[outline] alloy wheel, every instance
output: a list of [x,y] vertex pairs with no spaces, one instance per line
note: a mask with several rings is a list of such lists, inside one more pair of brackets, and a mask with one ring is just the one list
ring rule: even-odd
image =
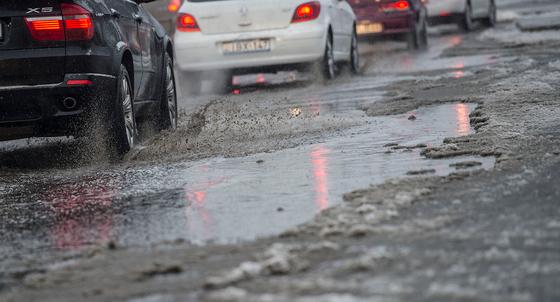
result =
[[132,95],[130,89],[130,85],[128,79],[123,76],[121,88],[122,108],[123,116],[127,142],[129,147],[132,148],[135,143],[137,130],[136,125],[133,108],[132,101]]
[[177,112],[176,91],[173,70],[169,63],[166,70],[166,95],[167,107],[169,116],[170,126],[171,129],[175,129],[177,126]]
[[358,41],[356,32],[354,31],[352,38],[351,49],[351,68],[353,73],[358,73],[360,70],[360,56],[358,46]]
[[333,46],[331,37],[329,36],[327,40],[325,56],[326,66],[325,65],[326,71],[326,75],[328,79],[332,79],[335,77],[336,71]]

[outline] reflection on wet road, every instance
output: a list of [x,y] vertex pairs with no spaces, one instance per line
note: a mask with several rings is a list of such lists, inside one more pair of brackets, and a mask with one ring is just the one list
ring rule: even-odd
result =
[[[178,163],[173,165],[129,168],[124,171],[101,172],[90,176],[66,177],[63,185],[57,185],[61,180],[36,185],[51,189],[29,199],[38,201],[30,209],[40,206],[45,217],[37,218],[34,211],[25,211],[29,204],[13,208],[8,224],[3,223],[2,253],[13,256],[23,249],[40,249],[47,253],[59,249],[74,249],[114,239],[120,245],[142,246],[167,240],[183,239],[195,242],[215,241],[230,242],[274,234],[306,221],[325,208],[340,203],[342,194],[396,177],[404,177],[409,170],[435,169],[435,175],[444,175],[453,171],[449,164],[467,159],[481,161],[486,169],[493,165],[493,159],[468,157],[440,160],[428,160],[419,155],[420,150],[398,150],[388,153],[387,144],[415,145],[421,143],[431,146],[440,143],[444,137],[465,135],[471,132],[468,116],[474,105],[460,103],[418,109],[414,113],[417,120],[409,121],[407,115],[373,118],[368,124],[321,143],[268,153],[239,158],[215,158],[192,163]],[[31,233],[8,236],[17,229],[34,229]]]
[[399,43],[388,43],[379,45],[375,44],[371,45],[363,45],[364,52],[365,51],[377,54],[368,69],[367,74],[373,74],[377,71],[382,71],[387,74],[398,74],[405,73],[438,71],[451,69],[456,72],[468,67],[478,66],[497,63],[506,60],[511,60],[511,58],[503,58],[488,54],[469,56],[450,57],[442,56],[442,53],[447,49],[463,42],[464,36],[455,34],[441,37],[431,37],[429,49],[423,52],[412,53],[399,51],[403,46]]
[[[418,149],[389,150],[385,144],[396,143],[408,146],[422,143],[429,146],[440,144],[445,137],[471,134],[468,116],[474,105],[459,103],[419,109],[412,113],[417,117],[413,122],[404,115],[374,118],[367,118],[360,109],[384,96],[382,86],[401,80],[428,77],[407,75],[406,72],[446,69],[448,78],[467,76],[469,66],[492,63],[498,60],[489,56],[438,58],[444,49],[462,41],[460,36],[440,37],[427,52],[411,54],[403,50],[396,51],[390,46],[372,46],[377,51],[385,54],[384,60],[373,61],[366,71],[366,76],[343,80],[327,86],[285,89],[281,91],[256,91],[251,97],[258,100],[280,95],[286,99],[282,102],[262,105],[274,107],[293,119],[315,117],[333,114],[356,121],[359,126],[318,138],[319,142],[294,148],[236,158],[211,158],[203,160],[162,165],[132,166],[85,170],[58,170],[47,173],[16,174],[11,181],[0,188],[3,203],[0,204],[0,253],[4,258],[18,260],[0,262],[0,273],[22,264],[32,266],[36,262],[47,262],[58,253],[74,253],[89,247],[114,241],[119,245],[144,246],[159,242],[181,239],[197,242],[215,241],[230,242],[274,234],[309,220],[320,211],[341,202],[342,194],[396,177],[405,177],[408,171],[434,169],[436,175],[444,175],[454,171],[449,164],[467,159],[480,161],[485,169],[494,165],[491,158],[459,158],[440,160],[425,160]],[[190,110],[208,100],[208,95],[193,99],[183,99],[182,109]],[[19,141],[11,149],[24,150],[23,142]],[[239,101],[242,96],[231,96],[231,102]]]

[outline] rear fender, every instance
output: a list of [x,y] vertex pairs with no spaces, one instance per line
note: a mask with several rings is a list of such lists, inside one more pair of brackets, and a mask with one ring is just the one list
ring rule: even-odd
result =
[[[124,63],[125,59],[125,55],[132,54],[127,44],[121,41],[116,44],[115,49],[116,54],[114,55],[113,64],[112,63],[113,69],[113,75],[118,78],[120,71],[120,66]],[[131,61],[130,64],[125,64],[131,78],[132,85],[135,85],[134,74],[134,66]],[[133,91],[136,91],[136,87],[134,87]]]

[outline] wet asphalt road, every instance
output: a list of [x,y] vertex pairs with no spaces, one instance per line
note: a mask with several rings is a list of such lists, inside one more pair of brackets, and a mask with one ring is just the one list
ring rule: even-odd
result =
[[[95,247],[113,242],[123,246],[142,246],[179,239],[201,243],[209,241],[232,242],[275,234],[308,220],[320,211],[340,202],[343,193],[392,178],[406,177],[407,172],[424,170],[441,176],[454,171],[448,164],[468,160],[479,160],[485,169],[493,166],[493,158],[456,158],[449,160],[425,160],[418,149],[391,149],[387,144],[413,146],[418,144],[437,145],[446,137],[468,135],[471,131],[468,115],[474,106],[460,103],[425,108],[403,115],[375,118],[366,117],[361,108],[380,99],[385,85],[401,80],[434,77],[461,78],[469,73],[468,68],[502,62],[500,57],[485,55],[463,57],[439,58],[443,51],[461,42],[464,36],[454,30],[447,34],[431,36],[429,51],[414,53],[407,52],[405,44],[392,42],[362,45],[366,63],[364,76],[354,78],[343,75],[328,86],[298,85],[241,90],[241,95],[227,96],[229,102],[243,102],[250,98],[257,113],[267,107],[286,112],[287,119],[305,115],[310,123],[326,115],[335,116],[353,126],[335,131],[308,134],[308,143],[293,148],[232,158],[220,156],[162,164],[144,163],[100,164],[57,169],[58,159],[74,156],[73,139],[27,140],[0,143],[3,165],[10,167],[0,174],[0,272],[7,273],[44,267]],[[186,112],[193,112],[213,99],[224,96],[203,95],[195,98],[182,96],[180,105]],[[27,164],[26,159],[41,153],[42,169],[37,170]],[[286,100],[281,103],[270,103],[272,99],[281,96]],[[417,117],[414,121],[409,120],[410,115]]]

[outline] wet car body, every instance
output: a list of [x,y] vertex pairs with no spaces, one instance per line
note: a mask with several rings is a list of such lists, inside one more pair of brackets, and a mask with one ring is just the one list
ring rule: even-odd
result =
[[[77,0],[34,0],[24,1],[9,0],[0,2],[0,22],[2,34],[0,42],[0,140],[39,136],[77,135],[91,127],[88,123],[94,119],[110,119],[109,126],[120,146],[118,152],[126,152],[134,141],[123,141],[136,135],[136,118],[159,116],[164,119],[162,108],[170,104],[162,104],[166,67],[166,57],[173,58],[171,39],[159,23],[136,2],[123,0],[105,0],[99,1]],[[118,104],[123,86],[129,86],[130,114]],[[126,83],[118,80],[126,76]],[[168,120],[168,126],[177,121]],[[92,116],[102,112],[107,115]],[[126,113],[129,125],[124,120]],[[119,113],[122,119],[117,120]]]
[[392,39],[397,38],[406,37],[411,48],[419,48],[424,47],[427,42],[426,33],[427,11],[423,0],[348,0],[354,10],[358,21],[357,27],[358,35],[363,39],[388,38]]
[[496,22],[496,5],[494,0],[430,0],[427,4],[429,16],[429,23],[434,25],[441,24],[457,23],[462,28],[466,30],[471,30],[473,21],[482,20],[486,25],[493,26]]
[[[244,72],[262,70],[271,71],[293,65],[313,63],[322,60],[326,61],[327,56],[332,56],[331,62],[333,70],[335,63],[352,62],[352,49],[356,49],[357,44],[352,42],[355,37],[355,15],[346,1],[334,0],[311,1],[307,0],[248,0],[244,1],[232,0],[188,0],[182,6],[179,13],[177,30],[174,37],[178,68],[191,82],[200,72],[217,71],[228,73],[238,71]],[[334,73],[328,72],[327,78],[333,77]]]

